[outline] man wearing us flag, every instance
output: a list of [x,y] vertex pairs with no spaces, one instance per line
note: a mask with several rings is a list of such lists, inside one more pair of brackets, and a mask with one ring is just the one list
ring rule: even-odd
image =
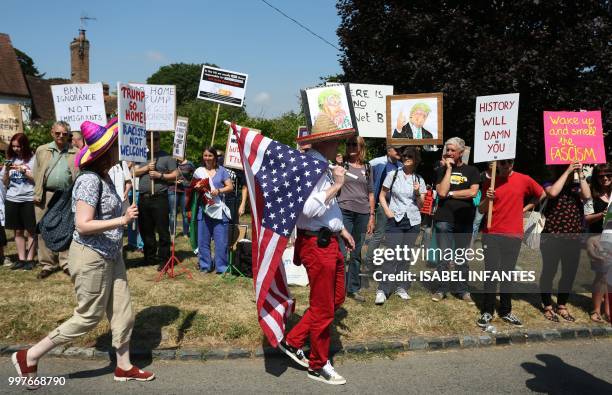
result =
[[[341,211],[336,200],[336,196],[344,183],[345,169],[338,165],[321,177],[305,203],[303,209],[297,220],[297,235],[294,260],[296,264],[303,264],[307,270],[310,286],[310,305],[300,321],[279,344],[279,348],[300,365],[308,368],[308,377],[329,384],[346,384],[346,379],[337,373],[329,361],[330,335],[330,326],[334,319],[334,312],[345,300],[345,272],[343,256],[339,248],[340,237],[344,240],[349,250],[354,249],[354,239],[344,228]],[[298,143],[312,143],[312,148],[306,153],[324,162],[335,158],[339,141],[354,135],[354,130],[339,130],[330,118],[321,113],[316,121],[311,134],[298,138]],[[307,338],[310,338],[310,360],[305,357],[302,348]]]

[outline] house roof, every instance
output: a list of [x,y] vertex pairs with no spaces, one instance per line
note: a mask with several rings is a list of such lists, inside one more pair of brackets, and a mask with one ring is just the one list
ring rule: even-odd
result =
[[26,83],[14,49],[8,34],[0,33],[0,95],[26,97],[30,97]]
[[69,80],[61,80],[57,79],[51,80],[47,80],[31,76],[26,76],[28,87],[31,95],[33,108],[32,115],[32,119],[41,122],[51,121],[55,120],[55,115],[54,106],[51,89],[51,85],[65,83]]

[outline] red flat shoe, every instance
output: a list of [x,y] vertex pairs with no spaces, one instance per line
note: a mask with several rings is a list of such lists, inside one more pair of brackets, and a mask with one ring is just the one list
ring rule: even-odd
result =
[[141,381],[152,381],[155,377],[154,373],[148,371],[144,371],[135,366],[134,366],[129,370],[124,370],[118,367],[115,369],[114,376],[114,380],[123,382],[132,380]]
[[[14,366],[19,376],[20,377],[31,378],[33,379],[37,377],[37,365],[31,366],[27,366],[27,349],[23,349],[16,352],[12,354],[11,359]],[[28,382],[26,386],[27,389],[36,389],[40,386]]]

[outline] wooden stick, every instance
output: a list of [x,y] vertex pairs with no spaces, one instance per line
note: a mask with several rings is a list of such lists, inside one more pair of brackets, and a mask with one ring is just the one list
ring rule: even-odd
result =
[[[494,200],[489,200],[487,219],[487,229],[491,228],[492,221],[493,201]],[[494,161],[493,164],[492,168],[491,179],[490,188],[494,190],[495,189],[496,169],[497,165],[497,161]]]
[[[135,186],[136,184],[135,179],[136,181],[135,172],[136,163],[134,162],[133,162],[131,170],[132,172],[132,185]],[[136,205],[136,196],[138,192],[138,188],[133,188],[133,199],[132,204]],[[136,221],[132,221],[132,230],[135,231],[136,229]]]
[[[150,135],[151,141],[151,161],[154,162],[154,133],[155,132],[151,131],[151,137]],[[154,186],[155,184],[153,179],[149,176],[151,185],[151,194],[153,197],[154,193]]]
[[217,124],[220,108],[220,104],[217,104],[216,114],[214,123],[213,128],[212,138],[211,142],[211,146],[214,146],[214,142],[215,138]]

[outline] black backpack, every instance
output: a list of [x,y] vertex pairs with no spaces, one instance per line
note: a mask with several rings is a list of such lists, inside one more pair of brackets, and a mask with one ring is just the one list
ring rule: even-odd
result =
[[[55,192],[48,205],[49,208],[37,225],[37,231],[42,237],[47,248],[54,252],[60,252],[68,249],[72,240],[75,227],[75,215],[72,211],[72,193],[75,182],[66,190],[60,190]],[[99,197],[96,209],[96,216],[100,213],[103,180],[94,172],[85,171],[80,173],[79,177],[84,174],[94,174],[99,180]]]

